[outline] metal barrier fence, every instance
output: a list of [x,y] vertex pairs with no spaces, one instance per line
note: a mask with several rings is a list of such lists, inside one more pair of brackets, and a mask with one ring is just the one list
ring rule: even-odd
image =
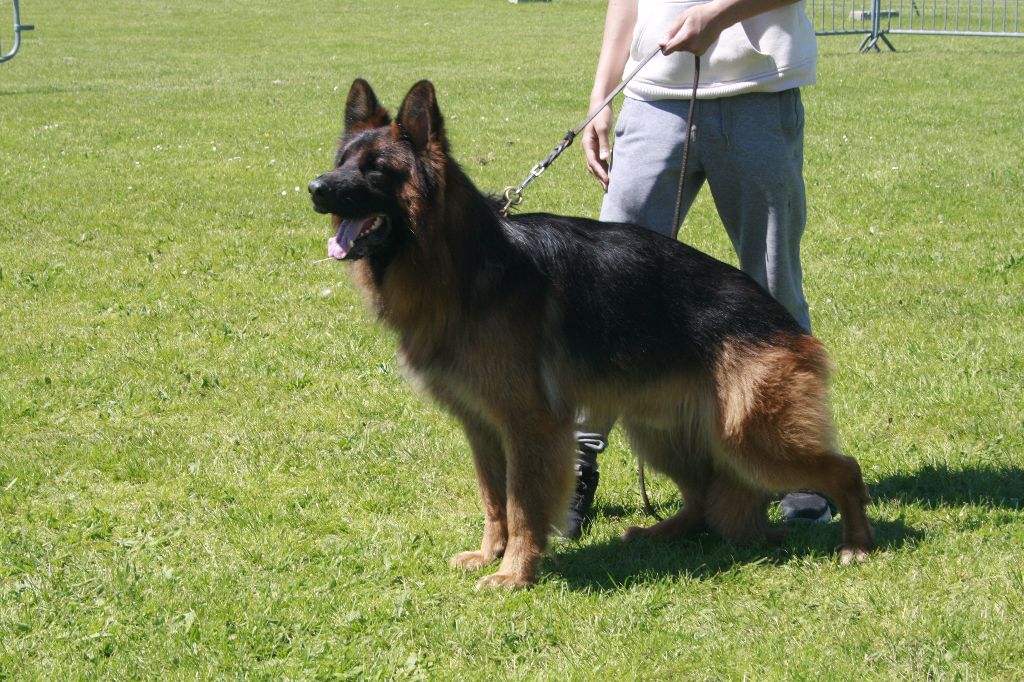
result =
[[859,51],[879,50],[878,44],[880,40],[894,50],[886,34],[960,35],[972,36],[1024,37],[1024,28],[1020,16],[1021,0],[807,0],[807,10],[818,35],[865,35]]
[[13,24],[14,28],[13,37],[13,46],[7,53],[3,53],[0,48],[0,63],[7,61],[13,58],[20,48],[21,32],[33,30],[35,26],[31,25],[21,24],[20,19],[20,13],[19,0],[12,0],[13,6]]

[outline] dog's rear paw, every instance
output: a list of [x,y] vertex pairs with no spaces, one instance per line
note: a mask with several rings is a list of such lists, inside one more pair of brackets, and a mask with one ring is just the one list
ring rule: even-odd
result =
[[836,551],[843,566],[853,563],[864,563],[868,561],[870,553],[871,552],[867,549],[850,545],[841,544],[836,547]]
[[510,590],[527,588],[532,586],[533,582],[532,580],[517,575],[498,572],[480,579],[476,585],[476,590],[496,590],[501,589]]
[[468,571],[475,571],[489,564],[495,560],[496,556],[489,556],[480,550],[462,552],[450,558],[450,567]]
[[625,530],[621,536],[621,541],[627,543],[642,537],[650,537],[652,534],[649,528],[638,526],[630,526]]

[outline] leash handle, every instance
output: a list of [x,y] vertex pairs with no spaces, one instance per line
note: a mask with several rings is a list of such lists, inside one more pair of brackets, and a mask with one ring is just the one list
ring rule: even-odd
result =
[[509,209],[522,203],[522,194],[526,187],[544,172],[572,143],[577,135],[585,129],[603,109],[609,105],[612,101],[649,61],[662,52],[660,46],[653,50],[630,71],[615,88],[579,125],[569,130],[565,136],[546,158],[534,166],[520,185],[507,187],[504,191],[503,196],[506,202],[501,210],[502,216],[507,216]]

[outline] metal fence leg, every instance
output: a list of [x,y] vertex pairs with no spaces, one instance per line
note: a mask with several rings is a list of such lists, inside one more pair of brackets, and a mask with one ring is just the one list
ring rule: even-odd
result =
[[881,39],[891,51],[896,51],[894,47],[881,28],[881,0],[872,0],[871,9],[871,24],[870,33],[865,37],[860,46],[859,51],[863,53],[873,49],[876,51],[881,51],[877,43]]
[[0,63],[7,61],[13,58],[18,51],[20,46],[21,36],[21,31],[29,31],[35,29],[34,25],[21,24],[20,19],[20,15],[19,0],[13,0],[14,34],[13,46],[9,52],[5,54],[0,53]]

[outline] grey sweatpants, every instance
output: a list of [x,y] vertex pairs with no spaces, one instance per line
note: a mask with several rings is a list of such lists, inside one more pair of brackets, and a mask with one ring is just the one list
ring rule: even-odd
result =
[[[799,248],[807,217],[803,176],[803,108],[798,88],[778,93],[757,93],[698,101],[682,208],[683,217],[706,180],[718,212],[738,256],[740,268],[756,280],[790,311],[799,323],[810,331],[809,311],[803,291]],[[609,186],[601,211],[601,220],[633,223],[673,237],[680,226],[671,225],[677,196],[689,100],[642,101],[626,98],[617,119]]]

